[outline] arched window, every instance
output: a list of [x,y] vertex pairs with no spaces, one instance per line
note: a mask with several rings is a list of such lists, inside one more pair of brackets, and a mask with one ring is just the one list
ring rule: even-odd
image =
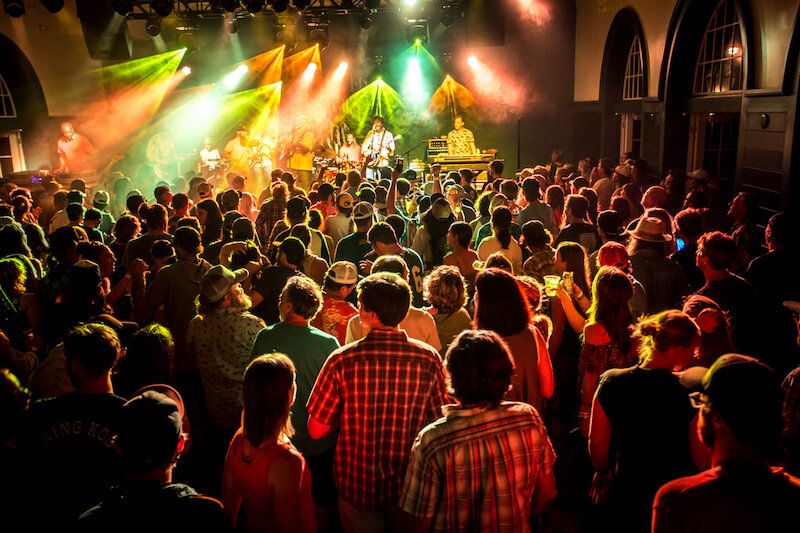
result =
[[711,16],[707,26],[697,60],[694,81],[694,95],[704,95],[734,91],[741,91],[743,87],[743,60],[745,51],[742,42],[739,18],[734,0],[722,0]]
[[623,86],[623,100],[635,100],[643,98],[643,62],[641,44],[637,34],[634,38],[629,49],[628,54]]
[[0,74],[0,118],[16,118],[16,112],[12,96],[7,85]]

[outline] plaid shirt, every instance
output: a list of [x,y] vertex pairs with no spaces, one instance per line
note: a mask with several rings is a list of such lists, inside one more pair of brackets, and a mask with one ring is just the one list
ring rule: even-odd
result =
[[400,507],[414,516],[433,518],[432,530],[439,531],[523,532],[530,531],[530,509],[535,485],[540,476],[552,473],[555,455],[543,422],[535,409],[526,403],[505,402],[495,409],[479,408],[468,409],[453,405],[443,407],[444,417],[424,428],[416,439],[400,500]]
[[554,258],[555,250],[549,245],[545,244],[543,247],[535,251],[523,264],[523,271],[524,275],[533,277],[542,284],[544,275],[555,275],[556,271],[554,263]]
[[436,351],[426,344],[409,338],[404,331],[373,330],[365,338],[333,352],[320,372],[308,402],[309,416],[322,424],[339,426],[334,475],[339,493],[349,504],[364,509],[386,509],[396,504],[414,438],[426,424],[436,419],[441,407],[447,400],[442,360]]
[[256,228],[262,243],[266,249],[272,230],[277,222],[283,220],[286,208],[286,201],[280,201],[272,197],[262,205],[256,220]]

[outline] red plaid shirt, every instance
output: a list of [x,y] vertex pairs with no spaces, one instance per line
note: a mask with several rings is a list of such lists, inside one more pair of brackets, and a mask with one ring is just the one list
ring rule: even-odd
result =
[[444,417],[424,428],[415,441],[400,501],[401,508],[415,516],[433,518],[432,531],[530,532],[530,511],[535,485],[540,476],[552,474],[555,455],[544,425],[536,409],[527,404],[507,401],[495,409],[467,408],[451,405],[443,407]]
[[404,331],[377,330],[373,329],[365,338],[333,352],[321,370],[307,404],[310,417],[325,425],[339,426],[334,475],[340,495],[351,505],[364,509],[386,509],[396,504],[414,439],[421,429],[439,416],[441,406],[448,402],[442,361],[438,353],[426,344],[409,338]]

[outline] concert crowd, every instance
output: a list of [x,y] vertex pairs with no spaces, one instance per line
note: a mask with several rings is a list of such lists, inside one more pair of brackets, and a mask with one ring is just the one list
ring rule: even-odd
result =
[[156,183],[137,183],[118,172],[107,172],[93,185],[46,180],[36,189],[0,182],[0,394],[2,398],[1,498],[7,531],[310,531],[797,532],[800,483],[800,275],[797,220],[789,213],[767,213],[747,191],[730,197],[704,169],[654,177],[641,159],[564,161],[557,149],[548,162],[513,173],[494,159],[484,173],[466,169],[423,173],[387,164],[332,173],[323,167],[303,179],[276,167],[263,190],[249,190],[248,177],[233,172],[214,184],[193,173]]

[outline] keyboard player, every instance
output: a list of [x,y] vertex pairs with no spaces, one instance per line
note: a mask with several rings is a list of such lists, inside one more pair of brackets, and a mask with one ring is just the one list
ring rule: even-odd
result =
[[465,128],[465,121],[461,115],[455,115],[453,123],[454,128],[447,136],[448,155],[473,155],[478,153],[475,143],[473,133],[469,129]]

